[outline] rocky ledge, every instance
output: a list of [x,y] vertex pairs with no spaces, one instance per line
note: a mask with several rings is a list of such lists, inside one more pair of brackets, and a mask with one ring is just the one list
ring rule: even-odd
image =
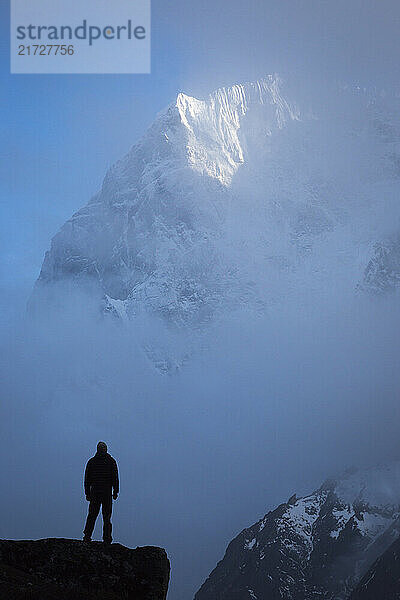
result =
[[87,544],[77,540],[67,539],[44,539],[33,541],[18,541],[0,540],[0,598],[11,600],[95,600],[166,600],[170,570],[169,560],[164,550],[157,547],[139,547],[134,550],[116,543],[105,547],[100,541]]

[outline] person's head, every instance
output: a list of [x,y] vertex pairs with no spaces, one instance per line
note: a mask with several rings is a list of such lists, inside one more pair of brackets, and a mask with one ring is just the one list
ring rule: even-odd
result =
[[97,445],[97,452],[101,454],[106,454],[107,452],[107,446],[105,442],[101,441],[99,441]]

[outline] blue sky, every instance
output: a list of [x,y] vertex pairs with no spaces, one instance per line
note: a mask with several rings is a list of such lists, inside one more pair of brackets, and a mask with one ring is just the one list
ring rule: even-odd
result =
[[14,286],[31,286],[39,271],[42,258],[52,236],[72,212],[87,202],[99,187],[107,167],[127,151],[163,107],[180,91],[201,96],[219,86],[256,78],[277,71],[290,79],[302,82],[304,90],[316,94],[329,81],[337,80],[388,87],[399,80],[399,4],[391,1],[345,0],[250,0],[246,2],[219,0],[196,2],[180,0],[170,3],[152,0],[152,75],[45,75],[9,75],[9,7],[7,1],[1,0],[1,53],[0,57],[1,101],[1,223],[2,257],[0,284],[8,289]]

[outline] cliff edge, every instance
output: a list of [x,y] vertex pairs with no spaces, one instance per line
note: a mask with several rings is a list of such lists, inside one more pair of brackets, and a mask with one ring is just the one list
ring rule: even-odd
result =
[[78,540],[50,538],[32,541],[18,541],[0,540],[0,597],[10,600],[76,600],[84,598],[90,600],[166,600],[170,570],[170,564],[165,550],[150,546],[133,549],[117,544],[106,546],[99,542],[84,543]]

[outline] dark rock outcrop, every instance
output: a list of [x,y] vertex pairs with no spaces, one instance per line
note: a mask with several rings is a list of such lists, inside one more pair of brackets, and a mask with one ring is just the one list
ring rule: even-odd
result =
[[0,598],[10,600],[90,600],[165,600],[168,588],[170,567],[166,553],[163,549],[149,546],[133,549],[117,544],[106,546],[99,542],[87,544],[77,540],[52,538],[33,541],[18,541],[0,540]]
[[350,600],[400,600],[400,537],[376,561],[364,576],[350,597]]

